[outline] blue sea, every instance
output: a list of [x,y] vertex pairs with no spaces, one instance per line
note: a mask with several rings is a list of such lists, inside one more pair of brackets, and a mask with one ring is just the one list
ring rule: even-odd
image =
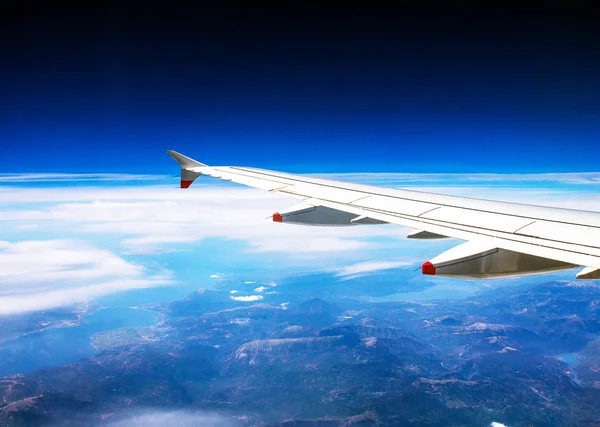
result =
[[89,315],[84,316],[80,325],[74,326],[52,328],[28,334],[9,341],[3,342],[0,346],[0,376],[4,376],[26,372],[45,367],[56,366],[73,362],[86,357],[91,356],[97,352],[91,344],[91,339],[94,334],[124,327],[142,327],[155,325],[160,313],[128,307],[113,307],[101,309]]

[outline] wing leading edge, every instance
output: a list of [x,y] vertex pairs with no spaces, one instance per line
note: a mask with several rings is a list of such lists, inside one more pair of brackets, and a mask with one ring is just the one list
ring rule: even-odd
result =
[[585,267],[576,277],[582,279],[600,279],[600,213],[495,201],[365,185],[252,168],[228,166],[211,167],[169,149],[168,153],[181,165],[181,188],[187,188],[202,174],[279,194],[300,200],[300,204],[274,214],[273,221],[309,225],[334,226],[349,226],[390,223],[411,227],[419,231],[408,236],[414,238],[455,238],[467,241],[423,264],[423,274],[473,278],[488,278],[527,275],[578,267]]

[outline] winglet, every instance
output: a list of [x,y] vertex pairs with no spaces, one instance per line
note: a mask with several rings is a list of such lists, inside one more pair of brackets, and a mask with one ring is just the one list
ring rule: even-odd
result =
[[172,157],[180,164],[181,168],[181,179],[180,188],[188,188],[193,182],[197,178],[203,174],[200,172],[193,169],[208,166],[188,157],[181,154],[173,150],[167,150],[167,153]]
[[179,153],[173,150],[167,150],[167,153],[172,157],[180,164],[182,168],[208,167],[207,165],[199,162],[186,156]]

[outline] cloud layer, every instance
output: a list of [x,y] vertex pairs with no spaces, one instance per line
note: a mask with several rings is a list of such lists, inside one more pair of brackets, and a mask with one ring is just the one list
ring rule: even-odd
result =
[[[158,181],[165,177],[148,175],[78,174],[4,174],[0,180],[12,184],[0,188],[0,232],[6,241],[0,243],[0,314],[37,310],[93,299],[108,293],[171,283],[168,273],[153,274],[140,258],[152,261],[152,255],[185,249],[206,238],[219,238],[239,241],[247,253],[276,261],[278,267],[298,266],[307,271],[330,271],[343,280],[414,264],[410,255],[422,248],[432,248],[436,243],[404,241],[406,230],[393,225],[338,228],[306,227],[275,223],[267,219],[271,214],[295,203],[292,199],[235,185],[206,185],[215,181],[203,181],[184,191],[169,185],[114,185],[36,187],[27,183],[38,181],[81,181],[86,179],[104,181]],[[392,186],[417,182],[430,185],[419,190],[580,209],[600,211],[600,197],[593,184],[600,184],[600,173],[527,175],[347,174],[333,177]],[[108,250],[104,248],[108,239],[119,242]],[[134,263],[127,258],[144,254]],[[531,187],[514,189],[525,182]],[[265,291],[264,287],[256,287],[257,294]],[[399,249],[411,247],[410,253]],[[257,298],[261,295],[234,298]],[[470,182],[481,186],[470,187]]]
[[13,314],[45,309],[66,304],[88,301],[113,292],[163,285],[172,283],[167,274],[149,274],[140,266],[126,261],[113,253],[95,247],[86,242],[61,240],[25,241],[13,243],[0,240],[0,314]]
[[[289,205],[294,204],[293,200],[252,189],[203,187],[182,191],[170,187],[153,186],[136,188],[92,188],[71,190],[65,189],[0,189],[0,197],[14,205],[24,205],[25,209],[0,210],[0,221],[40,226],[47,225],[69,227],[77,232],[103,235],[110,234],[121,237],[123,248],[142,251],[170,244],[194,242],[209,237],[220,237],[247,241],[248,251],[257,252],[277,252],[332,257],[335,252],[348,252],[371,248],[377,245],[365,239],[373,237],[394,236],[401,239],[405,233],[397,227],[390,228],[386,226],[334,228],[305,227],[275,223],[264,218]],[[36,200],[44,204],[33,209],[26,207],[29,200]]]

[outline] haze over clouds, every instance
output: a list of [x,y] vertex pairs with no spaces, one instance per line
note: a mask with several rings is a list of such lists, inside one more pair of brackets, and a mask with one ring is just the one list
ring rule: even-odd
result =
[[471,182],[475,184],[498,183],[510,185],[528,183],[550,182],[556,184],[585,184],[600,185],[600,172],[547,173],[542,173],[522,174],[516,173],[512,174],[482,173],[464,174],[456,173],[452,174],[438,173],[366,173],[311,174],[311,175],[332,179],[347,180],[364,183],[369,182],[376,182],[380,185],[385,185],[384,182],[395,182],[410,185],[418,184],[420,186],[426,183],[465,182]]
[[[88,300],[113,292],[172,283],[168,272],[150,273],[147,266],[129,261],[128,255],[143,255],[150,263],[154,255],[183,248],[206,238],[234,239],[243,243],[246,252],[258,255],[276,253],[279,266],[299,266],[305,271],[330,271],[345,280],[389,269],[412,265],[398,249],[416,243],[403,240],[407,229],[391,225],[338,228],[306,227],[274,223],[264,218],[296,202],[290,199],[258,190],[231,185],[208,185],[214,182],[206,179],[185,192],[171,185],[155,185],[64,187],[27,187],[23,184],[0,187],[0,233],[12,236],[0,245],[0,314],[36,310]],[[418,189],[454,194],[600,211],[600,194],[583,192],[578,184],[583,180],[587,189],[597,182],[598,174],[488,175],[345,174],[337,177],[357,176],[366,181],[372,176],[385,185],[401,178],[443,185]],[[98,174],[25,174],[11,176],[24,181],[51,179],[77,180],[81,177],[118,180],[130,175]],[[504,187],[466,187],[455,182],[484,182],[497,181]],[[524,182],[537,182],[537,187],[516,189],[509,187]],[[104,243],[109,236],[121,242],[107,250]],[[151,180],[153,175],[134,175],[132,179]],[[569,182],[571,187],[556,189],[553,184]],[[393,251],[394,257],[380,260],[385,251]],[[436,243],[419,243],[418,248],[430,247]],[[234,297],[239,301],[260,296]],[[45,234],[53,236],[45,240],[37,236]],[[4,174],[0,179],[14,179]]]
[[45,182],[69,182],[92,181],[156,181],[169,178],[165,175],[139,174],[124,174],[102,173],[95,174],[89,173],[84,174],[58,173],[18,173],[12,174],[0,173],[0,182],[9,183]]
[[335,274],[335,276],[344,278],[342,280],[348,280],[363,276],[363,275],[376,273],[385,270],[409,266],[415,264],[407,261],[368,261],[350,265],[332,270]]

